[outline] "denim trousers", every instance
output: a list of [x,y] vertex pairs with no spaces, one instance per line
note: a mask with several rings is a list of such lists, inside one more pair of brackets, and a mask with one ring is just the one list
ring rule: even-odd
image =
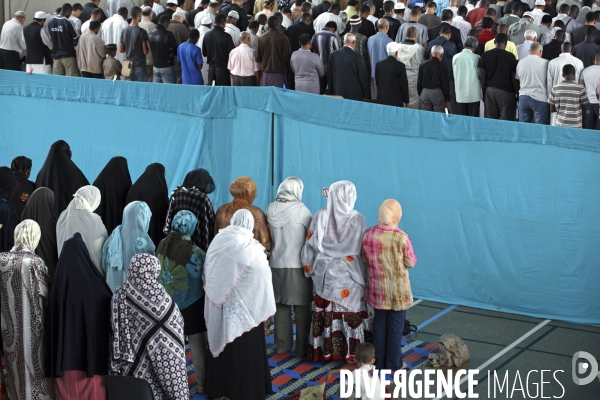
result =
[[126,80],[140,82],[147,82],[148,80],[147,71],[147,67],[148,66],[145,65],[141,66],[134,66],[134,68],[133,68],[130,76],[123,79]]
[[375,349],[376,365],[376,369],[388,369],[393,372],[403,367],[402,343],[402,338],[406,314],[406,310],[400,311],[374,309],[374,316],[372,332],[373,345]]
[[153,70],[153,83],[165,83],[176,84],[176,78],[175,69],[174,65],[169,67],[160,68],[154,67]]
[[600,118],[600,107],[598,103],[594,104],[591,103],[587,105],[587,109],[583,116],[583,129],[593,129],[597,130],[600,129],[599,116]]
[[547,125],[550,125],[550,108],[547,102],[536,100],[526,95],[520,95],[518,107],[519,113],[519,122],[524,122]]

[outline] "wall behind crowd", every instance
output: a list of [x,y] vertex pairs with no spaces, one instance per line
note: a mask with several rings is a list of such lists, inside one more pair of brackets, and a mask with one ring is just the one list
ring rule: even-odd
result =
[[255,204],[264,209],[272,198],[271,179],[277,185],[288,175],[300,176],[305,184],[303,199],[313,214],[326,204],[321,188],[344,178],[355,183],[358,194],[356,209],[366,216],[368,225],[376,224],[378,207],[385,198],[399,199],[405,214],[399,226],[410,235],[419,261],[410,276],[415,297],[442,302],[600,326],[600,291],[596,290],[600,277],[600,233],[598,229],[600,188],[600,137],[591,131],[455,116],[343,100],[272,88],[218,87],[150,84],[131,82],[81,79],[0,71],[0,90],[2,141],[0,156],[6,166],[14,156],[25,155],[33,159],[35,177],[53,141],[64,138],[71,146],[74,160],[92,182],[111,156],[127,156],[134,181],[152,161],[165,164],[170,188],[182,182],[186,172],[200,166],[212,173],[218,189],[210,196],[216,207],[231,200],[227,186],[236,176],[249,175],[257,181],[258,195]]

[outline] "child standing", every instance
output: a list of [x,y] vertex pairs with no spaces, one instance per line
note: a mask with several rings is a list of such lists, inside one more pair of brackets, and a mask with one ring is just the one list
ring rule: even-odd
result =
[[105,79],[112,80],[116,74],[117,80],[120,80],[122,66],[120,62],[115,58],[117,50],[116,44],[110,44],[106,46],[107,57],[103,62],[103,71]]

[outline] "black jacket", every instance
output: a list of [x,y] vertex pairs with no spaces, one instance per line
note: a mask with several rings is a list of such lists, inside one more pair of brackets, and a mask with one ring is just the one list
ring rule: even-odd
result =
[[388,56],[387,58],[377,63],[376,66],[375,76],[377,87],[377,99],[379,103],[392,106],[403,107],[405,103],[409,103],[408,83],[405,65],[392,56]]
[[247,14],[239,5],[235,4],[230,4],[221,8],[220,13],[227,16],[230,11],[235,11],[239,14],[239,18],[236,25],[240,29],[241,33],[246,31],[249,23],[248,19]]
[[285,33],[288,38],[290,44],[291,52],[295,52],[295,51],[299,50],[300,46],[299,41],[300,36],[304,34],[308,34],[312,37],[315,33],[315,31],[313,27],[301,22],[297,24],[291,25],[286,31]]
[[214,26],[212,30],[206,33],[203,40],[202,49],[202,53],[207,59],[207,64],[217,66],[224,68],[227,68],[229,57],[229,53],[235,48],[234,43],[232,38],[229,34],[225,32],[224,28],[219,26]]
[[553,39],[551,42],[543,46],[542,58],[546,59],[546,60],[550,61],[558,57],[562,52],[562,45],[564,42]]
[[[451,32],[451,37],[449,41],[454,43],[457,47],[457,54],[463,50],[463,44],[461,38],[461,33],[459,29],[451,25],[450,25],[452,33]],[[443,20],[441,24],[435,27],[428,30],[429,42],[440,36],[440,31],[444,25],[449,23]]]
[[166,68],[174,65],[174,59],[177,52],[177,42],[173,33],[165,28],[163,25],[158,25],[155,29],[148,33],[148,40],[155,68]]
[[381,18],[385,18],[389,23],[389,29],[387,34],[394,42],[396,39],[396,37],[402,23],[398,20],[389,15],[385,15]]
[[23,34],[26,45],[26,59],[28,64],[41,64],[50,65],[53,63],[52,52],[43,41],[41,35],[41,31],[43,27],[34,21],[23,28]]
[[343,46],[342,48],[332,53],[329,58],[328,69],[328,86],[327,93],[341,96],[346,99],[361,101],[370,97],[370,92],[366,67],[363,56],[356,52],[351,48],[347,46]]
[[[92,3],[93,2],[89,2],[83,5],[83,9],[80,15],[79,19],[80,19],[82,24],[84,23],[91,18],[92,11],[96,9],[97,8],[101,8]],[[102,15],[99,22],[103,23],[107,18],[107,17],[103,10],[102,11]]]
[[328,11],[330,6],[331,6],[331,2],[329,1],[322,1],[320,4],[312,8],[312,15],[313,21],[321,14]]
[[[375,28],[375,25],[369,20],[365,18],[361,18],[361,25],[358,31],[358,33],[362,34],[368,38],[376,34],[377,32]],[[346,27],[346,31],[344,32],[351,32],[351,27],[350,22],[347,22]]]

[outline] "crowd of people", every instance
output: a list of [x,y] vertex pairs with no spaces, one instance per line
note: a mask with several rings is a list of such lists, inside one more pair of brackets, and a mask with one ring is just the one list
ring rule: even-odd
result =
[[[405,368],[401,346],[406,311],[413,303],[408,271],[418,262],[408,235],[398,228],[403,212],[398,200],[386,199],[379,209],[378,224],[368,229],[364,216],[354,208],[357,197],[356,187],[349,181],[336,182],[323,192],[328,205],[314,214],[302,203],[303,183],[299,177],[289,177],[280,184],[275,199],[264,211],[252,204],[258,191],[253,178],[242,176],[228,186],[233,199],[215,210],[208,196],[217,186],[206,169],[193,169],[169,196],[163,164],[151,163],[137,180],[132,183],[126,158],[114,156],[91,185],[73,161],[71,147],[62,140],[54,143],[34,182],[29,180],[33,161],[23,155],[14,159],[10,167],[0,167],[0,293],[2,349],[6,360],[8,396],[12,399],[106,399],[105,375],[133,376],[148,381],[155,399],[183,400],[189,398],[185,345],[189,344],[200,393],[236,400],[264,399],[272,390],[265,337],[274,317],[274,340],[277,353],[292,352],[294,323],[296,328],[295,355],[315,361],[343,360],[393,371]],[[373,343],[357,355],[357,348],[366,343]]]
[[92,0],[84,5],[66,3],[52,14],[37,11],[32,22],[23,28],[27,16],[21,11],[4,24],[0,38],[0,69],[22,70],[22,62],[28,72],[99,78],[200,85],[273,86],[395,106],[514,121],[526,122],[592,129],[598,128],[600,88],[597,84],[600,77],[600,9],[598,0],[558,0],[517,0],[508,2],[485,0],[441,0],[425,2],[402,0],[372,0],[361,5],[360,0],[339,0],[334,4],[329,0],[194,0],[167,0],[165,9],[155,0],[144,0],[143,8],[134,6],[131,0],[109,0],[107,12],[97,7],[101,0]]

